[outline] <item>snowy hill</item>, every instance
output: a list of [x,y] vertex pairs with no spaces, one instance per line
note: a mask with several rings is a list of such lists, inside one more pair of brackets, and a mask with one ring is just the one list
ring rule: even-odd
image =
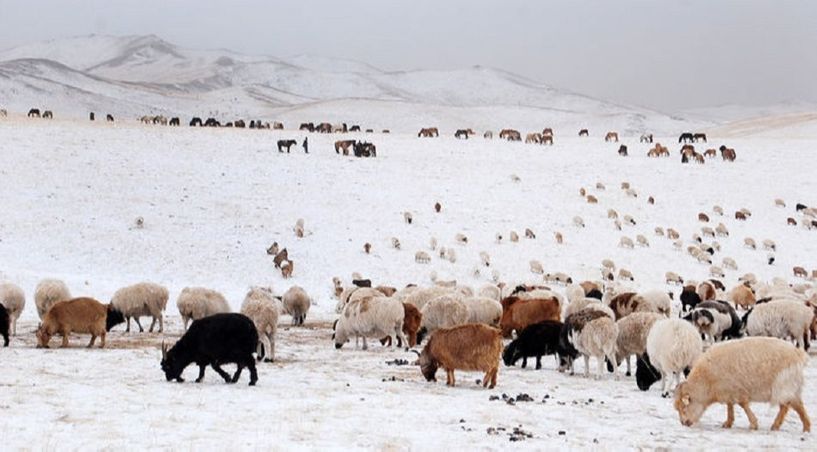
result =
[[[498,107],[502,110],[521,109],[537,129],[569,117],[582,118],[583,124],[598,128],[617,127],[621,132],[634,134],[647,130],[674,131],[687,128],[704,128],[712,123],[705,120],[687,121],[643,108],[616,104],[557,89],[502,70],[480,67],[441,71],[426,70],[386,72],[357,61],[299,55],[287,61],[271,57],[243,55],[226,50],[193,50],[181,48],[152,35],[119,37],[93,35],[61,40],[46,41],[0,51],[0,104],[21,112],[34,105],[48,105],[62,117],[83,117],[92,109],[134,118],[147,113],[163,113],[184,115],[211,114],[226,119],[249,116],[277,119],[294,109],[326,103],[329,108],[322,111],[350,122],[363,122],[358,117],[343,116],[362,101],[390,102],[399,110],[410,104],[412,110],[433,110],[447,122],[473,121],[468,113],[463,117],[462,107]],[[410,131],[429,123],[423,117],[409,123],[389,125],[392,129]],[[506,116],[487,115],[501,126],[510,126],[518,114]]]

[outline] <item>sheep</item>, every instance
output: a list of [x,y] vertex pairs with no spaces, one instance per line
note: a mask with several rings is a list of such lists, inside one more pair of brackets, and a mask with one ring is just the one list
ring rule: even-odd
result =
[[745,208],[742,208],[738,210],[741,213],[747,218],[752,216],[752,214],[750,210]]
[[628,237],[624,236],[622,236],[619,242],[619,246],[623,248],[627,248],[632,249],[634,248],[634,244],[632,240]]
[[476,296],[484,298],[489,298],[498,301],[501,299],[501,292],[500,288],[493,284],[485,284],[478,290]]
[[563,318],[566,319],[571,315],[586,309],[590,309],[601,312],[607,315],[611,318],[615,318],[615,313],[606,305],[599,300],[594,298],[580,298],[569,303],[566,307],[563,314]]
[[421,326],[417,336],[417,343],[420,344],[425,336],[441,328],[446,328],[467,323],[471,315],[464,301],[464,298],[456,294],[447,294],[432,299],[421,308],[422,320]]
[[785,201],[779,198],[776,198],[775,201],[775,206],[777,207],[781,207],[785,208],[786,206],[786,205]]
[[401,248],[401,244],[398,238],[394,237],[392,237],[391,240],[391,246],[396,250],[400,250]]
[[793,271],[794,277],[799,277],[804,278],[804,279],[808,277],[808,273],[803,267],[795,266],[794,268],[793,266]]
[[513,296],[502,300],[503,313],[500,321],[500,325],[503,337],[510,337],[514,330],[519,331],[529,325],[546,320],[561,320],[561,308],[560,301],[556,297],[524,299],[520,297]]
[[275,268],[280,269],[283,263],[287,261],[288,261],[288,252],[286,248],[284,248],[274,256],[273,262]]
[[636,222],[632,216],[628,215],[624,215],[623,219],[624,223],[628,225],[629,226],[635,226],[636,224]]
[[655,200],[653,196],[649,196],[647,202],[649,203],[647,204],[653,205],[655,204]]
[[6,282],[4,283],[0,283],[0,304],[5,308],[9,321],[9,325],[12,335],[17,336],[17,322],[25,306],[25,295],[22,289],[13,283]]
[[712,211],[713,209],[713,212],[721,216],[725,215],[724,214],[724,212],[723,208],[717,205],[714,205]]
[[725,268],[733,270],[738,270],[738,267],[734,259],[733,259],[729,257],[724,257],[722,260],[722,266]]
[[[642,356],[646,351],[647,336],[651,328],[656,321],[667,318],[661,314],[653,312],[636,312],[617,321],[618,333],[616,344],[616,362],[621,363],[623,359],[627,365],[626,376],[631,376],[631,363],[630,359],[631,355]],[[608,370],[612,370],[612,363],[608,363]]]
[[616,270],[616,266],[614,262],[612,260],[608,259],[603,259],[601,263],[603,268],[610,269],[608,270],[614,271]]
[[[292,325],[303,325],[307,314],[312,303],[312,301],[304,289],[298,286],[292,286],[285,292],[281,298],[283,306],[284,312],[292,316]],[[375,289],[375,291],[382,294],[381,292]]]
[[449,248],[446,253],[446,257],[448,261],[452,264],[456,262],[457,258],[457,254],[455,249],[451,248]]
[[418,288],[412,291],[401,300],[405,302],[413,305],[421,311],[428,302],[435,298],[453,293],[450,288],[436,287],[429,288]]
[[708,226],[707,227],[703,227],[701,228],[701,232],[704,237],[713,238],[716,236],[715,230]]
[[503,363],[507,366],[514,366],[520,358],[523,359],[521,367],[526,368],[528,357],[536,357],[536,370],[541,369],[541,357],[547,355],[555,355],[558,351],[559,335],[563,326],[562,322],[549,320],[530,325],[519,332],[518,337],[509,344],[504,350],[502,354]]
[[701,334],[706,336],[709,344],[717,340],[728,339],[733,339],[741,337],[741,321],[738,317],[735,310],[726,302],[714,300],[699,303],[693,311],[684,319],[689,321],[699,330]]
[[42,319],[53,304],[60,301],[71,299],[71,295],[69,289],[63,281],[55,279],[42,279],[37,285],[35,291],[35,303],[40,319]]
[[335,298],[339,298],[342,292],[343,292],[342,281],[339,277],[334,277],[332,278],[333,284],[333,291]]
[[468,237],[461,233],[457,233],[455,236],[455,242],[461,245],[466,245],[468,242]]
[[622,230],[622,226],[621,222],[617,219],[613,222],[615,230],[621,231]]
[[613,272],[606,268],[602,268],[601,271],[601,276],[603,280],[608,281],[612,281],[616,278],[615,277]]
[[598,198],[593,195],[587,195],[586,200],[587,203],[590,204],[597,204],[598,202]]
[[707,223],[711,220],[709,218],[705,213],[701,212],[702,213],[698,213],[698,221]]
[[482,383],[483,387],[494,388],[496,384],[500,357],[502,350],[502,341],[499,330],[483,325],[468,324],[450,328],[440,329],[432,335],[419,357],[418,363],[422,373],[427,381],[436,381],[435,375],[438,368],[443,366],[447,375],[446,384],[453,387],[455,383],[454,370],[457,369],[473,371],[477,370],[485,372]]
[[602,183],[601,182],[597,182],[596,185],[596,189],[598,190],[602,190],[602,191],[606,190],[606,186]]
[[585,226],[584,220],[580,217],[579,216],[575,216],[573,219],[573,222],[574,226],[582,228],[586,227]]
[[693,284],[689,284],[684,286],[681,293],[680,298],[682,305],[682,312],[693,309],[702,301],[700,295],[698,294],[696,286]]
[[740,307],[744,309],[748,309],[756,304],[756,299],[752,290],[744,284],[739,284],[730,291],[726,295],[728,301],[732,302],[736,308]]
[[425,264],[429,263],[431,259],[429,255],[424,251],[417,251],[415,254],[415,261],[416,263]]
[[619,280],[629,280],[633,282],[634,278],[632,274],[629,270],[622,268],[620,270],[619,268],[618,276]]
[[281,263],[281,273],[283,278],[288,280],[291,276],[294,270],[294,262],[291,260],[287,260]]
[[631,188],[624,191],[627,197],[637,198],[638,195],[636,190],[635,190]]
[[395,287],[379,285],[374,288],[376,290],[384,295],[388,297],[392,297],[397,291]]
[[160,285],[148,282],[142,282],[133,285],[121,288],[116,291],[111,299],[111,305],[122,313],[126,320],[126,332],[130,332],[130,321],[132,317],[142,333],[144,330],[139,321],[139,317],[144,316],[152,316],[152,321],[148,332],[152,332],[158,320],[159,327],[158,332],[163,333],[163,312],[166,307],[169,296],[168,289]]
[[429,241],[429,247],[431,251],[435,251],[437,249],[438,243],[436,238],[432,237],[431,237]]
[[536,260],[531,260],[529,263],[529,267],[531,272],[535,274],[544,274],[544,270],[542,266],[541,262],[540,262]]
[[403,212],[403,217],[405,222],[410,225],[411,224],[413,223],[413,217],[412,213],[408,212]]
[[[404,313],[403,327],[402,330],[408,341],[407,347],[412,348],[417,345],[417,336],[422,320],[422,315],[416,307],[407,303],[403,303]],[[392,339],[390,335],[380,340],[381,344],[390,347],[392,344]],[[397,338],[397,346],[402,348],[403,344],[400,343],[401,338]]]
[[747,415],[751,430],[758,429],[757,418],[748,406],[750,402],[766,402],[779,406],[779,411],[770,429],[778,431],[790,407],[799,415],[805,433],[810,431],[810,422],[801,397],[804,382],[803,371],[809,358],[806,353],[778,339],[770,338],[746,338],[740,340],[723,343],[711,348],[701,356],[684,383],[680,384],[675,391],[674,406],[679,414],[681,424],[689,427],[698,422],[708,406],[714,403],[724,403],[727,407],[727,418],[722,427],[731,428],[734,422],[734,404],[739,405]]
[[91,338],[88,348],[93,346],[97,337],[100,337],[100,348],[104,348],[105,344],[106,333],[115,325],[124,322],[124,316],[110,305],[105,305],[96,300],[89,298],[77,298],[56,302],[46,313],[36,333],[38,348],[48,348],[51,337],[59,333],[62,337],[62,348],[68,347],[68,338],[71,333],[90,334]]
[[187,331],[189,320],[197,320],[218,313],[226,313],[230,312],[230,308],[224,296],[218,292],[213,290],[201,287],[185,287],[178,296],[177,302],[177,306],[184,323],[184,331]]
[[752,285],[757,284],[757,280],[756,276],[752,273],[747,273],[738,278],[739,282],[750,286]]
[[[637,363],[636,379],[639,389],[646,391],[658,378],[662,379],[662,396],[669,397],[670,379],[674,375],[676,382],[680,382],[680,375],[693,365],[702,352],[703,343],[697,329],[687,321],[680,319],[664,319],[656,321],[647,336],[646,352]],[[660,377],[649,369],[653,366],[660,373]]]
[[571,277],[565,273],[561,272],[558,272],[553,275],[553,281],[560,284],[564,285],[571,284],[573,281]]
[[814,315],[814,311],[803,302],[789,299],[780,299],[756,305],[753,309],[745,314],[743,320],[745,331],[748,336],[762,336],[775,337],[785,340],[793,339],[798,347],[802,346],[804,350],[808,351],[810,344],[810,329]]
[[501,233],[496,233],[495,236],[495,241],[497,244],[501,244],[503,237]]
[[659,226],[654,228],[654,232],[656,236],[660,236],[661,237],[665,236],[665,232],[663,228]]
[[586,193],[586,189],[583,187],[581,187],[579,191],[579,193],[581,197],[585,197],[587,192]]
[[491,266],[490,265],[490,257],[488,253],[483,251],[479,253],[480,260],[482,264],[483,265],[487,267]]
[[526,228],[524,232],[525,238],[530,239],[534,239],[536,238],[536,234],[531,230],[532,229]]
[[763,249],[765,250],[772,251],[776,251],[776,245],[774,241],[769,239],[765,239],[762,243],[763,245]]
[[634,312],[656,312],[666,317],[670,317],[671,313],[671,306],[672,300],[670,296],[667,292],[660,290],[650,290],[640,293],[632,299],[635,305]]
[[275,357],[275,338],[277,331],[277,326],[279,315],[278,301],[274,298],[272,289],[267,287],[251,287],[245,296],[241,306],[240,313],[248,317],[254,324],[258,333],[258,351],[257,356],[259,361],[273,362]]
[[608,209],[607,214],[608,219],[616,219],[619,217],[617,212],[613,209]]
[[556,243],[560,245],[564,243],[564,239],[562,233],[557,231],[554,234],[554,238],[556,242]]
[[725,225],[723,223],[719,223],[717,227],[715,229],[717,236],[720,236],[725,237],[729,236],[729,232]]
[[667,284],[675,284],[680,285],[684,282],[682,277],[676,273],[671,271],[667,271],[665,274],[665,280]]
[[273,242],[273,243],[266,251],[267,254],[273,256],[277,255],[279,252],[279,246],[277,242]]
[[707,301],[716,299],[717,295],[716,289],[713,283],[709,281],[704,281],[699,283],[696,289],[697,294],[698,294],[701,301]]
[[680,233],[674,229],[672,228],[667,228],[667,238],[671,240],[676,240],[680,238]]
[[519,241],[519,237],[517,233],[514,231],[510,231],[509,235],[510,241],[515,243]]
[[623,181],[620,186],[622,190],[627,190],[631,188],[631,186],[629,182],[625,181]]
[[434,209],[436,213],[440,213],[442,208],[442,205],[439,203],[441,202],[435,202],[434,207]]
[[334,328],[333,340],[336,349],[339,349],[354,335],[356,348],[361,337],[363,344],[362,349],[367,351],[368,347],[366,337],[372,337],[381,338],[385,336],[393,336],[403,344],[409,344],[402,332],[405,314],[404,304],[394,298],[384,297],[375,297],[352,301],[347,304],[340,317],[335,323]]
[[498,301],[491,298],[479,297],[469,297],[463,300],[469,312],[468,323],[482,323],[491,326],[498,326],[503,312],[502,306]]
[[636,237],[636,243],[640,246],[644,247],[648,247],[650,246],[649,242],[645,236],[639,233]]
[[[589,378],[589,357],[595,357],[598,363],[598,370],[597,378],[602,378],[604,371],[605,358],[613,363],[614,378],[618,380],[618,362],[616,356],[616,340],[619,332],[615,321],[606,315],[602,315],[589,321],[579,330],[572,330],[567,332],[567,341],[575,348],[576,352],[584,357],[585,371],[585,377]],[[569,325],[570,317],[565,324]],[[571,374],[573,373],[571,361]]]
[[[787,220],[787,225],[793,226],[797,226],[798,223],[797,222],[793,217],[788,217]],[[804,224],[806,224],[805,222]]]

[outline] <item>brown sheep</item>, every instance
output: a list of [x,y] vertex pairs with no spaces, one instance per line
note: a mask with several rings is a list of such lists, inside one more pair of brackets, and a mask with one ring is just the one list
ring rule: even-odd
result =
[[587,195],[586,200],[588,204],[596,204],[598,203],[598,199],[593,195]]
[[743,212],[739,211],[736,211],[735,214],[735,219],[738,220],[744,221],[748,218],[746,216]]
[[745,309],[748,309],[756,304],[756,299],[754,293],[749,287],[743,284],[739,284],[730,291],[727,298],[737,307],[741,307]]
[[288,253],[286,247],[279,252],[275,255],[273,260],[275,268],[281,268],[281,264],[286,261],[288,260]]
[[795,266],[793,269],[793,273],[795,277],[800,277],[805,278],[809,277],[807,272],[803,267]]
[[708,223],[710,220],[708,216],[704,213],[699,213],[698,215],[698,219],[699,221]]
[[794,218],[790,217],[788,217],[787,220],[787,225],[797,226],[797,222]]
[[286,279],[290,278],[294,270],[294,262],[290,260],[288,260],[281,264],[281,270],[282,276],[285,280]]
[[454,369],[485,372],[483,379],[483,387],[494,388],[496,384],[500,358],[503,346],[502,338],[498,329],[480,324],[467,324],[449,328],[440,329],[433,333],[418,360],[423,375],[427,381],[436,381],[436,372],[441,366],[447,373],[446,385],[455,386]]
[[42,323],[36,332],[36,336],[38,340],[37,348],[48,348],[51,337],[59,333],[62,337],[62,347],[68,347],[68,338],[71,333],[91,334],[91,339],[88,348],[93,346],[98,336],[102,339],[99,348],[104,348],[105,344],[106,333],[116,324],[125,322],[121,312],[115,310],[109,305],[103,304],[96,300],[89,298],[76,298],[71,300],[61,301],[53,305],[44,316]]
[[634,303],[634,299],[637,294],[633,292],[626,292],[613,297],[609,306],[613,311],[615,315],[615,320],[618,320],[635,311],[636,307]]
[[367,242],[368,243],[365,243],[363,247],[365,255],[366,254],[370,254],[371,248],[371,244]]
[[520,299],[513,296],[502,300],[503,310],[502,317],[500,321],[500,325],[503,337],[509,338],[514,330],[519,331],[530,325],[547,320],[561,321],[561,308],[558,299],[554,298],[544,299]]
[[434,209],[436,213],[440,213],[442,208],[441,204],[438,202],[436,202],[434,206]]

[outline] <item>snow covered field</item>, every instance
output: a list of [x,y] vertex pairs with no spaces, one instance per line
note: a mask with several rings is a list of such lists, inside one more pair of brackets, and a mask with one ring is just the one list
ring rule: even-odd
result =
[[[429,285],[429,272],[476,287],[490,280],[490,269],[475,277],[479,251],[487,251],[503,282],[541,282],[527,269],[530,259],[541,260],[547,272],[567,271],[575,280],[597,279],[601,259],[609,258],[634,273],[634,289],[665,288],[664,273],[670,269],[689,279],[704,279],[709,269],[652,232],[656,226],[679,229],[686,245],[700,228],[696,213],[705,212],[731,230],[715,260],[730,255],[740,267],[726,276],[727,287],[750,270],[763,279],[790,277],[792,265],[817,269],[817,232],[785,225],[797,202],[815,206],[817,127],[800,125],[796,140],[773,135],[710,138],[711,148],[726,144],[737,149],[738,162],[709,161],[706,165],[680,165],[675,137],[657,138],[672,149],[672,159],[646,159],[647,145],[625,136],[631,157],[617,157],[617,144],[603,143],[601,124],[585,140],[574,137],[580,125],[557,127],[555,147],[448,138],[457,123],[438,124],[445,137],[419,140],[414,134],[360,135],[378,145],[377,159],[337,157],[331,143],[341,136],[309,135],[310,153],[279,154],[274,148],[278,138],[304,138],[297,132],[147,127],[125,122],[114,124],[13,119],[0,120],[0,277],[26,289],[28,305],[11,347],[0,350],[4,366],[0,378],[0,431],[5,448],[224,448],[497,449],[508,446],[514,426],[533,436],[513,445],[540,449],[564,446],[608,449],[672,447],[808,448],[812,441],[792,414],[777,434],[767,431],[777,409],[756,406],[762,430],[752,433],[740,414],[732,431],[720,430],[725,408],[713,406],[695,428],[682,427],[669,401],[656,390],[640,393],[632,378],[592,380],[558,374],[554,358],[545,359],[543,371],[501,367],[497,389],[485,391],[474,384],[481,374],[457,372],[458,388],[424,382],[416,367],[389,365],[386,361],[415,358],[413,354],[377,346],[364,353],[349,345],[337,352],[330,343],[332,314],[331,278],[358,272],[378,283],[401,286],[411,282]],[[305,328],[280,328],[276,363],[260,365],[258,387],[224,385],[210,370],[203,385],[166,383],[159,367],[159,343],[179,336],[182,327],[173,301],[183,286],[202,285],[222,291],[237,310],[248,285],[272,285],[280,294],[293,283],[303,286],[316,301]],[[170,287],[167,335],[112,332],[107,350],[84,350],[85,337],[72,339],[72,349],[33,349],[37,317],[31,294],[43,276],[64,279],[75,295],[89,295],[106,302],[117,288],[147,279]],[[295,265],[294,278],[283,281],[264,250],[274,241],[288,248]],[[457,250],[456,264],[434,258],[429,266],[414,263],[414,251],[427,250],[430,237]],[[805,407],[817,416],[817,365],[813,359],[806,372]],[[766,266],[766,251],[744,249],[743,237],[777,242],[776,265]],[[607,217],[608,207],[635,218],[637,225],[617,232]],[[496,244],[494,235],[535,230],[537,239]],[[622,235],[635,239],[636,234],[646,235],[652,246],[628,250],[617,247]],[[501,394],[529,394],[534,401],[507,404]],[[305,218],[307,235],[299,240],[291,231],[297,218]],[[582,186],[599,198],[599,205],[586,204],[577,192]],[[733,211],[746,207],[754,213],[746,223],[734,221]],[[618,185],[628,180],[640,196],[628,199]],[[453,244],[458,231],[470,237],[467,247]],[[403,224],[403,211],[414,212],[415,224]],[[400,238],[403,250],[390,249],[390,237]],[[583,230],[571,225],[576,214],[586,221]],[[722,219],[711,212],[716,203],[728,213]],[[552,237],[561,230],[566,243],[558,247]],[[133,228],[137,216],[145,218],[145,229]],[[773,206],[778,196],[789,204],[785,209]],[[362,252],[365,241],[374,245],[371,256]],[[437,200],[443,204],[442,214],[432,211]],[[397,116],[382,120],[398,124]]]

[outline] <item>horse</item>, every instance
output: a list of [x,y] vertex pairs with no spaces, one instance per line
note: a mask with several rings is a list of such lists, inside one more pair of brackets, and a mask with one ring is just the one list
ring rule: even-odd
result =
[[315,127],[313,123],[309,122],[310,123],[301,123],[299,127],[299,130],[304,131],[313,132],[315,131]]
[[353,148],[356,142],[355,140],[339,140],[334,143],[334,147],[336,152],[336,154],[340,154],[341,149],[344,156],[349,155],[349,147],[352,146]]
[[180,124],[180,118],[176,117],[174,117],[170,119],[169,124],[171,126],[179,126]]
[[469,138],[469,134],[467,130],[465,129],[459,129],[454,133],[455,138],[460,139],[467,139]]
[[653,143],[653,134],[642,134],[640,138],[640,142],[643,143]]
[[280,122],[273,122],[272,125],[272,129],[277,130],[283,130],[284,127],[282,123]]
[[[244,120],[238,119],[240,120],[237,120],[233,123],[234,127],[239,128],[245,128],[246,126],[246,124]],[[251,127],[249,127],[255,129],[255,121],[251,121]]]
[[483,135],[484,139],[492,139],[493,137],[493,132],[489,130],[490,131],[486,131]]
[[539,144],[545,145],[543,144],[553,145],[553,135],[543,135],[541,139],[541,143]]
[[711,149],[707,149],[704,153],[704,156],[708,158],[712,157],[716,157],[717,153],[715,149],[709,148]]
[[53,115],[52,111],[48,110],[45,110],[42,114],[42,118],[49,119],[53,119]]
[[534,143],[538,144],[542,142],[542,137],[540,133],[535,132],[533,133],[528,133],[526,136],[525,143]]
[[199,127],[203,125],[201,118],[197,117],[193,117],[190,122],[189,125],[190,127],[199,126]]
[[114,117],[110,114],[106,114],[106,122],[114,122]]
[[291,146],[296,145],[297,141],[293,139],[289,139],[291,140],[279,140],[277,141],[277,145],[279,153],[283,153],[283,148],[286,148],[287,153],[290,153],[290,150]]
[[613,141],[617,142],[619,141],[619,137],[617,132],[609,131],[605,136],[605,142],[608,142]]
[[30,118],[35,117],[40,118],[41,116],[40,110],[36,108],[31,108],[33,109],[30,109],[27,116]]
[[578,134],[579,137],[587,137],[589,136],[589,132],[588,129],[580,129],[579,133]]
[[619,146],[618,153],[621,156],[625,157],[628,156],[628,150],[626,145],[623,144]]
[[735,153],[734,149],[728,148],[724,145],[723,145],[718,149],[720,149],[723,162],[724,161],[735,161],[736,157],[736,153]]
[[4,118],[8,116],[8,113],[6,109],[0,109],[0,117],[2,117]]
[[679,136],[678,143],[695,142],[695,140],[694,135],[690,132],[684,132]]
[[204,124],[205,127],[219,127],[221,126],[220,122],[216,120],[217,119],[211,117],[206,120]]
[[89,120],[91,121],[95,121],[95,114],[94,112],[90,112],[89,115]]
[[318,124],[315,128],[315,131],[321,133],[332,133],[333,129],[331,124],[329,123],[324,123],[326,122]]
[[553,132],[552,128],[548,127],[545,127],[542,132],[542,136],[553,136]]
[[372,143],[366,142],[358,142],[354,144],[353,150],[355,157],[376,157],[376,147]]
[[696,133],[693,135],[693,139],[695,142],[702,141],[705,143],[707,142],[707,138],[705,133]]
[[500,139],[506,139],[509,141],[521,141],[521,134],[517,130],[511,129],[502,129],[499,135]]

